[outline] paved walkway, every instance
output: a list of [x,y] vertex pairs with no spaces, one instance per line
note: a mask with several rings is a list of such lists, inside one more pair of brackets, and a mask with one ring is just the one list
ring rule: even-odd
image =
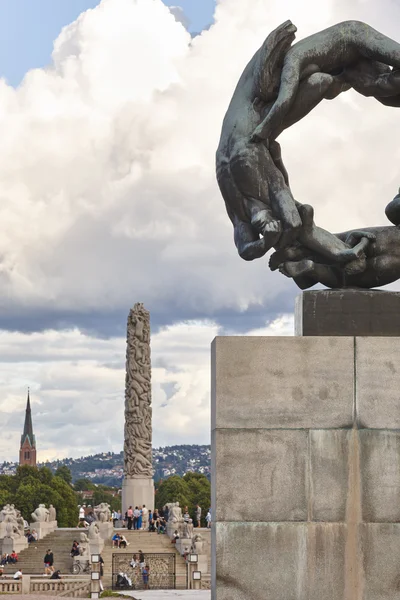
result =
[[[189,591],[185,590],[153,591],[137,591],[135,592],[131,591],[123,592],[123,595],[128,595],[137,600],[211,600],[211,591]],[[59,598],[48,595],[36,595],[32,594],[26,595],[13,594],[11,595],[12,600],[59,600]]]
[[124,595],[129,595],[138,600],[176,600],[180,599],[185,600],[211,600],[211,591],[176,590],[156,591],[148,590],[150,591],[135,591],[123,592]]

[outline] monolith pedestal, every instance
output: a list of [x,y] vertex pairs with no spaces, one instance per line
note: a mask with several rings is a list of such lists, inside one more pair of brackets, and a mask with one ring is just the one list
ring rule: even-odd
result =
[[122,488],[122,510],[124,515],[129,506],[144,506],[148,509],[154,509],[154,488],[152,462],[152,419],[151,396],[151,365],[150,342],[150,314],[141,303],[137,303],[129,313],[127,327],[126,379],[125,384],[125,419],[124,442],[124,478]]
[[[322,335],[289,337],[217,337],[212,344],[212,511],[213,517],[212,600],[321,600],[394,600],[399,598],[400,528],[400,370],[397,359],[400,351],[400,337],[388,335],[387,325],[381,331],[370,324],[363,330],[357,308],[365,299],[352,290],[350,299],[343,292],[346,303],[352,306],[347,337],[341,321],[339,335],[325,335],[321,321],[313,325]],[[314,319],[330,319],[330,310],[337,310],[337,292],[318,291],[311,294],[324,294],[324,300],[314,298]],[[388,292],[377,292],[372,302],[377,310],[378,295],[386,303],[397,302]],[[357,335],[351,335],[355,321],[359,323]]]

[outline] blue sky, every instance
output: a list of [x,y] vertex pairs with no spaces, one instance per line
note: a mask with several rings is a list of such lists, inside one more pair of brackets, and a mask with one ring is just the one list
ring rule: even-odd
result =
[[[100,0],[0,0],[0,76],[4,77],[12,85],[18,85],[27,71],[33,68],[46,66],[50,61],[53,42],[58,35],[63,26],[67,25],[76,19],[80,13],[98,5]],[[211,23],[215,4],[215,0],[164,0],[167,6],[178,5],[182,7],[190,23],[189,28],[191,32],[199,32]]]

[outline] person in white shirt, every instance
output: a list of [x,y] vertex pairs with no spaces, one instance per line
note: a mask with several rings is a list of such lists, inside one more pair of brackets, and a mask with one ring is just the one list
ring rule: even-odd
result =
[[211,514],[210,509],[207,513],[206,518],[206,524],[207,528],[210,528],[211,526]]
[[140,512],[137,506],[136,506],[133,512],[133,518],[134,530],[137,530],[138,528],[139,519],[140,515]]
[[148,510],[145,505],[143,505],[142,512],[142,529],[146,531],[148,528]]
[[21,570],[17,570],[13,576],[13,579],[21,579],[22,577],[22,572]]

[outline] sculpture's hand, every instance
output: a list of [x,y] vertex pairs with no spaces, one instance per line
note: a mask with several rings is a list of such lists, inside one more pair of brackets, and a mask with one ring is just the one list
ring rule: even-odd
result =
[[364,238],[372,242],[376,240],[376,235],[372,232],[360,230],[358,230],[350,232],[345,241],[345,243],[352,247],[353,246],[359,241]]
[[280,233],[282,230],[281,223],[279,220],[275,220],[270,222],[266,224],[264,228],[263,235],[268,235],[271,233]]

